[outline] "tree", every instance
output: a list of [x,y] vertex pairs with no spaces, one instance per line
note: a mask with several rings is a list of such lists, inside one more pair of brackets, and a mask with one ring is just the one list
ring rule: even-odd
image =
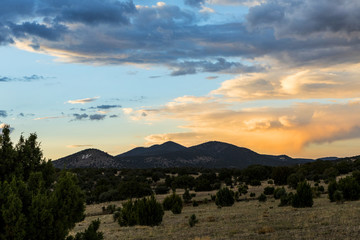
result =
[[153,226],[161,224],[164,212],[162,205],[156,201],[156,200],[153,194],[151,197],[133,201],[131,200],[125,203],[120,211],[118,222],[120,226],[124,226],[143,225]]
[[231,206],[233,205],[235,200],[234,199],[234,192],[225,187],[225,188],[220,189],[216,194],[215,204],[222,207],[225,206]]
[[182,196],[185,203],[190,203],[192,198],[192,197],[188,189],[186,188],[184,193],[183,196]]
[[38,144],[36,134],[32,134],[26,139],[21,135],[18,145],[14,148],[9,136],[10,132],[10,127],[6,125],[3,129],[3,133],[0,137],[0,170],[2,174],[0,176],[0,239],[46,239],[63,240],[74,226],[76,222],[81,221],[84,217],[84,196],[77,184],[77,179],[74,174],[67,172],[63,172],[57,177],[51,162],[46,162],[43,157],[39,142]]
[[299,183],[297,187],[297,191],[293,198],[292,202],[292,206],[298,208],[308,207],[312,207],[313,203],[313,198],[311,186],[306,181],[302,181],[304,182]]
[[343,178],[339,180],[338,184],[338,188],[342,193],[345,200],[351,200],[349,201],[359,200],[360,198],[360,186],[359,184],[354,177],[350,176],[345,177],[347,178]]
[[164,210],[170,210],[175,214],[180,214],[182,210],[183,206],[183,203],[181,197],[174,192],[169,196],[168,196],[164,199],[163,204]]
[[97,232],[100,226],[100,221],[98,218],[97,220],[93,220],[87,229],[83,232],[78,233],[74,236],[76,237],[71,236],[67,237],[67,239],[65,240],[103,240],[104,238],[103,233],[101,232]]

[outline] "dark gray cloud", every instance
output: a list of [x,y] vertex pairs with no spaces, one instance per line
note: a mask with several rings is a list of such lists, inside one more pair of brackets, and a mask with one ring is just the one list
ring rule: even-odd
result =
[[[95,108],[104,110],[109,109],[116,108],[120,108],[123,106],[119,105],[100,105],[96,107]],[[95,107],[91,107],[93,108]]]
[[105,119],[106,115],[102,114],[95,114],[89,115],[84,113],[82,114],[73,114],[74,119],[70,121],[85,120],[101,120]]
[[198,62],[191,61],[183,62],[177,65],[179,69],[177,69],[171,73],[172,76],[176,76],[188,74],[194,74],[198,72],[217,72],[234,73],[238,73],[259,72],[264,71],[264,68],[260,66],[247,66],[242,64],[238,62],[229,62],[222,58],[217,58],[216,62],[204,61],[196,61]]
[[30,82],[40,80],[48,79],[50,77],[47,77],[39,75],[33,74],[34,75],[19,77],[9,77],[5,76],[1,77],[0,75],[0,82],[11,82],[15,81]]
[[4,110],[0,110],[0,117],[4,117],[4,118],[8,116],[7,111]]
[[[67,31],[67,27],[65,25],[57,24],[52,25],[54,26],[48,27],[47,25],[34,22],[25,22],[23,23],[18,25],[14,24],[11,24],[10,27],[14,36],[17,38],[27,38],[30,36],[34,36],[42,38],[51,41],[60,40],[61,36],[63,36],[66,31]],[[39,48],[38,44],[34,44],[31,46],[35,49]]]
[[111,115],[108,117],[112,118],[116,118],[120,116],[116,115]]
[[106,116],[107,115],[99,114],[92,114],[94,115],[90,115],[89,118],[91,120],[103,120]]
[[72,115],[76,118],[73,120],[81,120],[86,119],[90,116],[88,115],[84,113],[85,114],[74,114]]
[[[40,51],[52,49],[67,52],[72,61],[81,63],[122,64],[128,63],[162,65],[168,66],[174,76],[204,72],[218,72],[233,73],[259,71],[264,70],[262,67],[244,64],[256,58],[269,56],[286,64],[305,65],[322,64],[326,65],[347,62],[360,62],[360,2],[351,0],[321,0],[317,1],[309,0],[275,0],[263,1],[261,5],[250,7],[244,22],[236,21],[220,24],[204,23],[204,19],[199,16],[198,9],[181,8],[173,5],[162,5],[136,8],[132,1],[98,0],[40,0],[36,1],[16,0],[4,0],[0,12],[0,44],[6,44],[16,39],[26,39],[30,46]],[[185,0],[186,5],[198,7],[205,1],[197,0]],[[66,36],[67,41],[61,41]]]
[[334,33],[345,33],[350,35],[353,33],[359,33],[360,29],[360,4],[358,1],[348,0],[320,0],[314,1],[310,0],[296,1],[294,0],[285,2],[282,0],[273,0],[261,5],[251,8],[247,17],[248,22],[251,27],[261,28],[268,27],[273,28],[278,36],[285,37],[295,36],[302,38],[312,34],[315,34],[327,32]]

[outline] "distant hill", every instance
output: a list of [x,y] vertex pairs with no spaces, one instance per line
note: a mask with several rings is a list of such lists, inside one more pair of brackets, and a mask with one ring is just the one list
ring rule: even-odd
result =
[[245,168],[251,165],[258,164],[272,166],[279,166],[300,164],[313,161],[309,159],[294,159],[285,155],[273,156],[275,155],[265,155],[259,154],[249,149],[226,143],[214,141],[208,142],[194,146],[188,148],[174,142],[169,141],[159,145],[154,145],[150,147],[138,147],[117,156],[112,156],[102,151],[95,149],[87,149],[63,158],[53,161],[54,166],[58,168],[137,168],[158,168],[181,167],[225,168]]
[[52,162],[55,168],[61,168],[122,168],[118,161],[115,160],[114,157],[100,150],[96,149],[87,149],[59,159]]
[[334,161],[340,159],[337,157],[325,157],[316,159],[317,160],[330,161]]
[[121,157],[140,156],[149,156],[167,153],[185,150],[187,148],[181,145],[171,141],[169,141],[159,145],[154,145],[148,148],[144,147],[138,147],[131,150],[122,154],[115,156],[117,157]]

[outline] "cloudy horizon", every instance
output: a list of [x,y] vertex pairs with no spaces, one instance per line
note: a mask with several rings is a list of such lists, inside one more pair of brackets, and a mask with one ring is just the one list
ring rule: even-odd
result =
[[0,126],[10,123],[14,142],[22,134],[37,133],[46,158],[56,159],[88,147],[98,148],[115,155],[137,146],[147,146],[171,140],[185,146],[189,146],[213,140],[226,142],[266,154],[286,154],[293,157],[315,158],[329,156],[348,156],[359,155],[360,135],[360,2],[349,0],[301,0],[195,0],[173,1],[67,0],[49,1],[4,0],[0,9],[0,88]]

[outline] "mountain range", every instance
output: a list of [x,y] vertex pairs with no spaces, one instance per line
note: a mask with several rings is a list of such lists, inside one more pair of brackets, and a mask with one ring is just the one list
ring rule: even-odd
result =
[[251,165],[258,164],[272,166],[280,166],[300,164],[313,161],[312,159],[295,159],[285,155],[279,155],[279,156],[259,154],[249,149],[222,142],[212,141],[190,147],[186,147],[172,141],[168,141],[160,145],[154,145],[150,147],[138,147],[124,153],[114,156],[112,156],[98,149],[87,149],[59,159],[52,162],[56,168],[149,168],[193,167],[210,168],[245,168]]

